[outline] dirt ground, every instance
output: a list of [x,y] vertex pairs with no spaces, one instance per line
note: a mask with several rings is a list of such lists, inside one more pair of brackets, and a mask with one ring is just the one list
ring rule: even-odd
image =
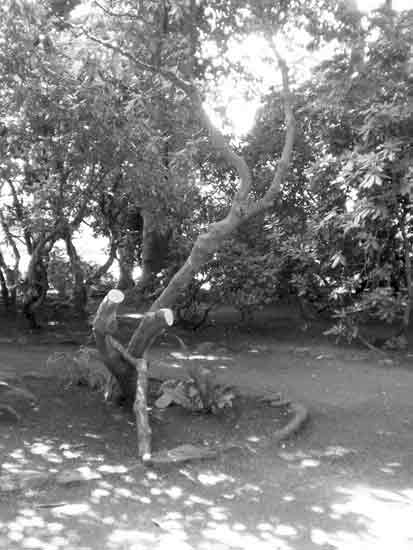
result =
[[[413,364],[410,355],[386,357],[356,348],[335,346],[325,338],[289,328],[282,330],[275,326],[265,331],[210,331],[189,339],[189,350],[182,350],[173,338],[160,342],[151,355],[151,375],[160,378],[184,376],[186,366],[193,362],[211,367],[221,382],[235,385],[247,396],[280,394],[308,406],[312,419],[298,436],[282,445],[270,444],[269,424],[282,422],[281,418],[269,418],[269,409],[245,408],[251,415],[240,429],[247,444],[202,462],[144,468],[135,464],[136,436],[132,418],[83,388],[56,389],[54,380],[33,378],[31,389],[41,397],[39,410],[17,426],[0,428],[0,446],[2,472],[52,471],[68,465],[83,464],[91,475],[88,482],[59,485],[53,484],[15,494],[5,493],[0,499],[0,548],[5,550],[30,549],[53,550],[158,550],[173,548],[185,550],[314,550],[411,550],[413,546]],[[46,359],[52,351],[72,351],[75,347],[36,337],[16,340],[0,339],[0,374],[47,374]],[[237,420],[214,420],[204,432],[204,419],[198,415],[188,432],[183,416],[177,430],[175,422],[153,421],[155,445],[166,445],[223,433],[229,440],[237,430]],[[198,351],[198,341],[212,341],[209,351]]]

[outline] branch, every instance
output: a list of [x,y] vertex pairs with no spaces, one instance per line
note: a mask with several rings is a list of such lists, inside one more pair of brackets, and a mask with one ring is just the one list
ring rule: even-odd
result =
[[[282,75],[283,92],[285,109],[286,133],[283,149],[272,184],[262,199],[254,202],[248,200],[249,189],[251,184],[250,173],[244,159],[235,154],[230,148],[222,134],[213,126],[200,103],[200,97],[195,88],[191,89],[191,99],[199,107],[204,125],[210,130],[210,134],[215,146],[225,153],[227,159],[237,167],[241,182],[238,192],[234,196],[233,204],[225,218],[210,225],[205,233],[200,234],[196,240],[189,256],[183,265],[175,274],[165,289],[152,305],[149,311],[155,311],[160,308],[173,306],[180,291],[190,283],[193,276],[218,248],[225,238],[229,236],[242,222],[270,208],[279,193],[291,159],[295,134],[295,119],[292,106],[292,99],[289,87],[288,68],[286,64],[272,43],[273,50],[277,58]],[[138,341],[141,336],[143,326],[140,325],[133,336],[134,341]],[[245,163],[245,172],[242,171]]]
[[95,335],[101,336],[103,342],[105,335],[112,334],[117,330],[117,310],[119,306],[124,300],[124,296],[123,292],[114,289],[109,292],[100,304],[95,316],[93,323],[93,328]]
[[102,46],[115,52],[129,60],[138,68],[142,70],[147,71],[153,74],[158,74],[162,76],[167,80],[190,95],[192,90],[192,84],[180,78],[172,71],[161,69],[149,63],[143,61],[126,50],[119,46],[115,45],[108,40],[102,39],[92,33],[83,25],[79,25],[69,24],[68,26],[75,31],[79,31],[92,41]]
[[145,357],[146,354],[153,342],[164,329],[173,325],[174,317],[172,310],[167,308],[161,308],[155,311],[151,307],[151,310],[145,314],[141,321],[139,328],[133,335],[128,346],[128,353],[129,353],[136,357]]
[[33,250],[33,237],[27,226],[25,222],[23,208],[22,204],[19,200],[17,192],[13,183],[9,178],[8,182],[13,198],[13,202],[16,214],[17,219],[21,224],[23,229],[23,233],[28,254],[32,254]]
[[86,285],[90,285],[97,281],[106,273],[113,263],[116,256],[116,250],[117,244],[116,240],[112,237],[110,241],[109,256],[105,263],[100,266],[97,270],[88,277],[86,281]]
[[248,217],[253,216],[266,209],[271,207],[279,194],[291,160],[295,136],[296,124],[293,108],[293,102],[289,84],[288,68],[286,63],[279,53],[273,41],[272,37],[267,34],[267,38],[278,62],[282,77],[283,92],[286,132],[284,144],[281,156],[277,166],[277,169],[271,184],[264,196],[253,204],[248,213]]
[[[286,130],[286,135],[282,153],[273,181],[263,198],[255,202],[250,202],[248,198],[251,188],[251,173],[245,159],[233,151],[224,136],[211,122],[203,106],[200,93],[194,84],[179,77],[173,72],[156,67],[141,60],[122,48],[114,45],[108,41],[96,37],[83,27],[77,27],[94,42],[114,51],[128,59],[139,69],[159,75],[184,92],[198,111],[202,124],[208,132],[212,143],[237,172],[240,179],[240,184],[238,190],[235,194],[231,208],[225,218],[209,226],[206,232],[199,235],[185,263],[172,278],[167,287],[152,305],[149,311],[153,313],[164,307],[170,307],[175,303],[178,293],[189,284],[193,276],[203,264],[220,245],[225,238],[229,235],[245,220],[271,207],[275,199],[279,193],[291,159],[295,134],[295,122],[289,85],[287,65],[279,54],[271,40],[271,44],[281,70],[285,110]],[[135,351],[140,348],[139,339],[145,340],[146,323],[145,317],[134,333],[128,348],[135,355]]]
[[138,6],[137,11],[136,13],[132,12],[133,11],[119,12],[113,12],[115,11],[109,9],[104,6],[99,2],[96,0],[94,0],[95,5],[97,5],[105,14],[110,16],[113,17],[128,17],[135,20],[138,20],[146,22],[142,16],[137,13],[141,10],[142,6]]
[[247,198],[251,189],[251,172],[244,158],[233,151],[227,140],[222,133],[212,123],[204,108],[201,96],[196,86],[191,82],[189,82],[178,76],[173,71],[166,70],[143,61],[122,48],[96,36],[83,26],[70,25],[72,29],[81,30],[90,40],[123,56],[133,63],[138,68],[149,72],[152,74],[158,74],[185,93],[191,101],[194,107],[198,110],[201,121],[203,125],[208,132],[213,146],[219,151],[231,167],[235,169],[240,179],[240,186],[234,198],[235,205],[245,201]]
[[95,178],[96,174],[96,164],[94,164],[88,181],[85,188],[82,192],[83,197],[78,206],[78,210],[70,224],[71,230],[77,229],[82,222],[85,216],[87,209],[89,205],[90,199],[105,177],[109,170],[105,172],[99,177]]
[[78,29],[92,41],[119,54],[130,60],[137,68],[154,74],[158,74],[185,93],[198,113],[203,126],[208,132],[212,144],[222,155],[230,166],[235,169],[240,180],[240,185],[234,197],[230,215],[241,221],[254,216],[272,206],[281,189],[291,158],[295,136],[295,119],[292,106],[292,96],[289,86],[288,69],[287,65],[274,44],[272,35],[269,29],[266,30],[265,35],[276,58],[282,75],[286,130],[286,135],[283,149],[272,184],[263,197],[254,203],[248,203],[248,197],[251,190],[252,182],[251,172],[244,158],[233,150],[222,132],[214,126],[205,110],[200,93],[194,83],[184,80],[171,71],[165,70],[145,62],[119,46],[113,44],[109,41],[97,37],[83,26],[71,25],[72,29]]
[[135,368],[139,373],[141,370],[141,363],[139,363],[139,359],[130,354],[119,341],[109,334],[105,336],[106,344],[110,346],[119,353],[119,356],[126,362]]
[[148,361],[144,358],[137,358],[133,356],[115,339],[109,335],[106,338],[107,346],[116,350],[119,354],[122,360],[135,369],[137,375],[136,380],[136,390],[133,408],[135,414],[137,435],[138,451],[139,457],[144,461],[150,460],[151,454],[151,436],[152,432],[149,421],[147,400],[148,384]]
[[14,271],[17,272],[19,268],[21,258],[20,253],[17,246],[14,238],[10,231],[10,229],[4,217],[2,212],[0,211],[1,224],[6,237],[7,241],[12,248],[15,261]]
[[204,108],[200,94],[196,87],[192,85],[192,90],[191,97],[193,105],[199,110],[200,118],[203,125],[208,131],[212,144],[222,155],[231,167],[235,169],[240,179],[240,185],[234,197],[234,204],[237,205],[246,201],[250,192],[252,183],[251,172],[244,158],[236,153],[231,147],[224,135],[215,126],[211,121]]

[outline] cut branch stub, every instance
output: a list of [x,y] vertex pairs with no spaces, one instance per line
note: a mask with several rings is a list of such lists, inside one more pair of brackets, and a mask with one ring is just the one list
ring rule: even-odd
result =
[[119,383],[123,400],[132,403],[135,397],[137,375],[135,362],[136,358],[143,358],[157,336],[167,327],[172,325],[174,320],[173,312],[169,309],[161,309],[149,312],[144,315],[138,329],[140,337],[136,338],[136,330],[127,350],[112,337],[117,328],[117,321],[116,317],[118,306],[123,302],[124,294],[118,290],[111,290],[100,304],[93,323],[93,330],[95,337],[96,345],[101,357],[106,366]]
[[117,318],[116,318],[118,306],[124,301],[124,293],[115,289],[111,289],[101,303],[97,311],[93,324],[93,328],[95,335],[100,334],[106,335],[107,334],[113,334],[117,328]]
[[138,328],[133,335],[128,346],[128,352],[135,357],[143,357],[159,334],[166,328],[172,326],[174,321],[174,315],[172,310],[168,308],[162,308],[155,311],[150,311],[145,314]]
[[122,393],[122,398],[130,401],[134,400],[136,384],[136,376],[133,368],[127,360],[123,356],[118,346],[114,344],[115,340],[111,336],[117,330],[117,320],[116,316],[118,307],[124,300],[124,294],[118,290],[111,290],[102,301],[97,311],[93,324],[93,330],[96,342],[96,346],[105,365],[118,382]]
[[113,375],[117,378],[124,396],[128,398],[134,397],[133,407],[136,419],[138,450],[139,457],[146,462],[151,456],[151,430],[148,415],[147,398],[148,376],[148,364],[146,358],[146,353],[153,341],[163,329],[173,324],[174,318],[172,310],[164,308],[154,312],[149,312],[142,318],[143,328],[140,340],[126,350],[112,335],[117,327],[116,315],[119,304],[123,302],[124,294],[118,290],[111,290],[103,300],[99,307],[94,320],[93,326],[97,347],[105,364]]

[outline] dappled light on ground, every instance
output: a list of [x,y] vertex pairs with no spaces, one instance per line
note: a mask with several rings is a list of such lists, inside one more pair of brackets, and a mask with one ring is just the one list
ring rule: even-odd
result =
[[[268,418],[269,408],[245,410],[248,430],[230,423],[224,439],[236,436],[245,444],[204,462],[144,467],[136,461],[136,434],[133,416],[102,401],[95,395],[79,387],[57,392],[52,388],[34,411],[17,427],[0,426],[1,477],[4,483],[0,491],[0,548],[7,550],[235,550],[407,550],[413,549],[412,516],[413,508],[411,430],[405,420],[413,417],[408,373],[375,370],[368,375],[352,366],[341,364],[336,373],[334,364],[320,364],[318,349],[309,366],[303,357],[289,352],[295,363],[284,369],[282,355],[266,356],[266,371],[262,370],[263,356],[256,353],[232,355],[228,361],[225,349],[202,353],[177,353],[173,357],[167,348],[161,357],[167,366],[184,370],[193,361],[213,369],[225,369],[224,374],[234,372],[233,381],[244,380],[252,390],[264,388],[274,397],[280,390],[279,381],[288,376],[303,396],[321,399],[313,405],[313,419],[308,429],[292,442],[279,445],[269,443],[269,434],[279,426],[279,418]],[[168,409],[151,419],[156,449],[170,448],[183,442],[189,422],[186,415],[177,423],[172,419],[176,411]],[[204,415],[194,415],[189,440],[202,444],[207,420]],[[225,422],[222,417],[212,417],[208,435],[213,442]],[[12,483],[16,478],[28,481],[22,490],[14,489]],[[312,377],[315,371],[320,375],[317,384]]]
[[[395,475],[403,465],[395,460],[385,461],[376,473],[381,482],[365,483],[348,476],[349,466],[363,460],[354,448],[336,445],[301,449],[291,445],[266,450],[259,445],[260,437],[251,437],[251,449],[240,454],[235,451],[204,463],[145,468],[131,456],[127,459],[109,460],[101,432],[85,431],[83,440],[75,442],[59,437],[23,437],[4,457],[1,474],[28,476],[29,482],[25,490],[0,493],[0,547],[9,550],[161,550],[173,548],[180,550],[354,550],[384,550],[392,547],[398,550],[410,550],[413,546],[413,488],[396,483]],[[35,478],[40,474],[48,474],[48,478]],[[382,469],[392,470],[391,475]]]
[[411,550],[413,546],[413,488],[407,488],[396,491],[361,484],[349,487],[337,487],[335,491],[340,497],[331,504],[329,511],[329,516],[333,521],[348,523],[352,528],[345,529],[341,527],[335,530],[318,528],[312,529],[311,536],[312,541],[321,547],[326,546],[340,550],[351,550],[355,548],[359,550],[386,550],[390,548],[397,548],[397,550]]
[[[3,472],[22,475],[59,472],[62,483],[52,482],[28,487],[24,492],[8,493],[0,500],[0,547],[9,550],[31,549],[36,550],[160,550],[174,548],[185,550],[310,550],[366,550],[394,548],[408,550],[412,549],[413,533],[410,520],[413,512],[413,488],[394,485],[394,475],[377,470],[383,482],[375,484],[347,482],[343,468],[348,471],[349,461],[358,461],[357,450],[345,446],[331,445],[303,450],[290,445],[265,452],[258,444],[240,456],[231,453],[209,462],[159,468],[145,468],[133,460],[109,461],[103,450],[105,441],[101,434],[87,431],[82,442],[65,441],[61,438],[39,437],[23,439],[21,446],[12,450],[2,464]],[[397,472],[402,463],[394,461],[383,462],[383,467]]]
[[20,495],[0,520],[0,547],[15,550],[23,548],[47,550],[95,550],[99,548],[110,550],[163,550],[171,547],[183,550],[237,550],[305,550],[310,549],[361,550],[386,549],[408,550],[412,548],[413,488],[389,489],[379,485],[355,484],[318,485],[305,478],[296,479],[283,472],[293,487],[290,493],[278,493],[277,488],[279,480],[265,483],[246,467],[239,475],[230,474],[230,462],[207,465],[191,465],[166,471],[138,468],[131,472],[121,465],[103,464],[96,468],[102,478],[63,487],[51,486],[32,495]]

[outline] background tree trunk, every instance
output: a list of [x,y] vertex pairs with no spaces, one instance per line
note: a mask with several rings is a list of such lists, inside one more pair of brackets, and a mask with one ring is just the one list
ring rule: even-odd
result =
[[48,255],[50,251],[49,247],[45,248],[38,246],[33,252],[23,284],[23,312],[24,316],[29,323],[30,328],[34,329],[39,327],[36,313],[46,298],[48,287],[48,275],[47,273]]
[[136,236],[128,232],[121,240],[122,241],[118,244],[118,248],[119,278],[117,288],[121,290],[127,290],[133,288],[135,284],[133,276],[133,273],[136,261],[136,253],[137,247]]
[[9,228],[3,216],[0,211],[0,222],[8,244],[12,252],[14,258],[13,267],[10,267],[10,264],[6,262],[4,256],[0,250],[0,260],[1,280],[2,296],[7,310],[16,312],[17,308],[17,288],[21,277],[20,268],[20,264],[21,256],[14,237],[11,233]]
[[5,261],[2,253],[0,251],[0,277],[1,293],[4,304],[7,311],[16,311],[17,305],[17,288],[19,281],[20,272],[18,268],[19,261],[17,260],[14,268],[10,268]]
[[71,296],[74,311],[81,317],[85,318],[87,314],[86,310],[88,299],[87,287],[85,283],[85,277],[82,265],[81,260],[73,243],[72,238],[72,233],[65,236],[65,241],[67,253],[70,260],[73,282],[72,298]]
[[143,211],[143,218],[142,248],[141,263],[142,273],[138,283],[138,290],[143,293],[153,282],[154,277],[165,267],[168,251],[168,247],[171,233],[167,231],[161,233],[154,222],[154,215],[147,211]]
[[408,213],[405,205],[403,211],[399,224],[403,240],[404,258],[405,281],[407,292],[406,303],[403,316],[402,325],[402,329],[404,336],[408,337],[411,314],[413,303],[412,273],[411,250],[411,243],[406,230],[406,221]]

